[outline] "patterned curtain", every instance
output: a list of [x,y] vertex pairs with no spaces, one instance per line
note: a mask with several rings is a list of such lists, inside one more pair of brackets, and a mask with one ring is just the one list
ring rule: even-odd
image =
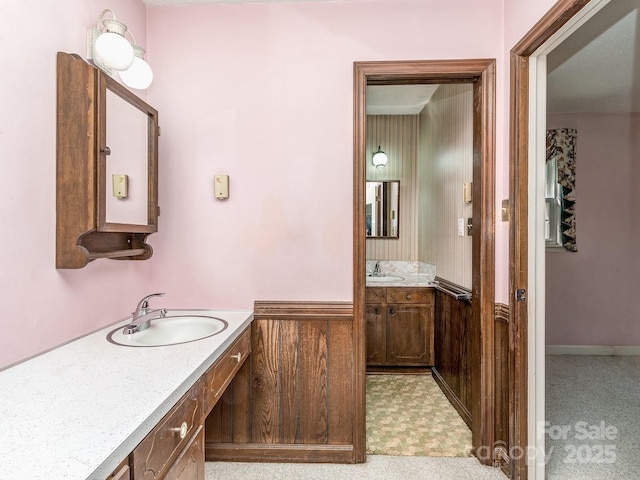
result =
[[557,160],[557,174],[558,182],[561,188],[561,228],[562,244],[566,250],[577,252],[576,239],[575,204],[575,182],[576,148],[577,130],[565,128],[548,130],[546,136],[546,162]]

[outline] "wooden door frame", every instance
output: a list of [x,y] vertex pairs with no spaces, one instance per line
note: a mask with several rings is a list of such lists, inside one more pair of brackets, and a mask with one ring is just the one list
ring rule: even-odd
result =
[[[535,436],[533,432],[529,432],[529,427],[534,429],[536,425],[529,425],[528,377],[529,373],[529,301],[516,301],[516,289],[524,289],[529,292],[529,254],[529,144],[530,60],[537,50],[571,20],[590,0],[559,0],[542,19],[512,48],[510,55],[510,154],[509,177],[510,192],[509,275],[509,304],[511,315],[510,347],[513,360],[513,400],[510,404],[510,417],[512,423],[510,427],[512,445],[527,446]],[[513,478],[527,479],[529,470],[526,459],[521,455],[511,459],[513,463]],[[528,294],[526,298],[530,299],[534,295]]]
[[[354,253],[353,257],[354,299],[354,325],[353,330],[354,354],[354,462],[359,463],[366,461],[366,418],[365,284],[365,237],[366,85],[473,83],[474,112],[473,129],[473,217],[478,221],[473,230],[472,300],[480,308],[474,308],[473,321],[478,340],[476,358],[480,358],[472,386],[473,447],[494,446],[494,337],[495,221],[494,217],[495,185],[495,59],[471,59],[462,60],[354,62],[354,69]],[[491,458],[483,458],[484,463],[491,464]]]

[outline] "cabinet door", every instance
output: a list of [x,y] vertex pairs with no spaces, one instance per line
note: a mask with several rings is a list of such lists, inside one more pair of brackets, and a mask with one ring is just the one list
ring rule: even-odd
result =
[[204,431],[201,425],[196,433],[186,446],[169,470],[163,480],[204,480]]
[[432,311],[430,307],[407,305],[388,305],[386,315],[386,359],[388,365],[433,365],[433,326]]
[[366,327],[366,363],[369,365],[382,365],[385,361],[385,317],[386,313],[383,305],[366,305],[365,311]]

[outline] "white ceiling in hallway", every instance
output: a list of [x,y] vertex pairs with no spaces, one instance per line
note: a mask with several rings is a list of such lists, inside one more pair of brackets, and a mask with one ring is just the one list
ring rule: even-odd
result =
[[547,109],[551,112],[640,112],[640,0],[613,0],[551,52],[547,57],[548,82],[547,87]]

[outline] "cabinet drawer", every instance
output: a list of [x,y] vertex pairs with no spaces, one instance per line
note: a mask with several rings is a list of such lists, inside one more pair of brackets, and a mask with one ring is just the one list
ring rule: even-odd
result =
[[201,425],[195,433],[168,472],[167,472],[165,480],[204,480],[204,466],[205,462],[204,453],[204,430]]
[[384,303],[385,299],[385,287],[365,287],[365,304],[380,304]]
[[142,441],[133,452],[134,479],[156,479],[163,478],[166,470],[171,464],[175,456],[183,447],[189,439],[195,427],[200,426],[202,415],[202,381],[198,381],[181,399],[176,405]]
[[249,326],[245,331],[223,354],[209,370],[205,376],[205,414],[208,414],[222,394],[238,370],[249,356],[251,349],[251,331]]
[[414,287],[410,288],[395,287],[387,288],[386,297],[387,303],[404,304],[425,304],[429,305],[434,303],[434,294],[432,288],[418,288]]

